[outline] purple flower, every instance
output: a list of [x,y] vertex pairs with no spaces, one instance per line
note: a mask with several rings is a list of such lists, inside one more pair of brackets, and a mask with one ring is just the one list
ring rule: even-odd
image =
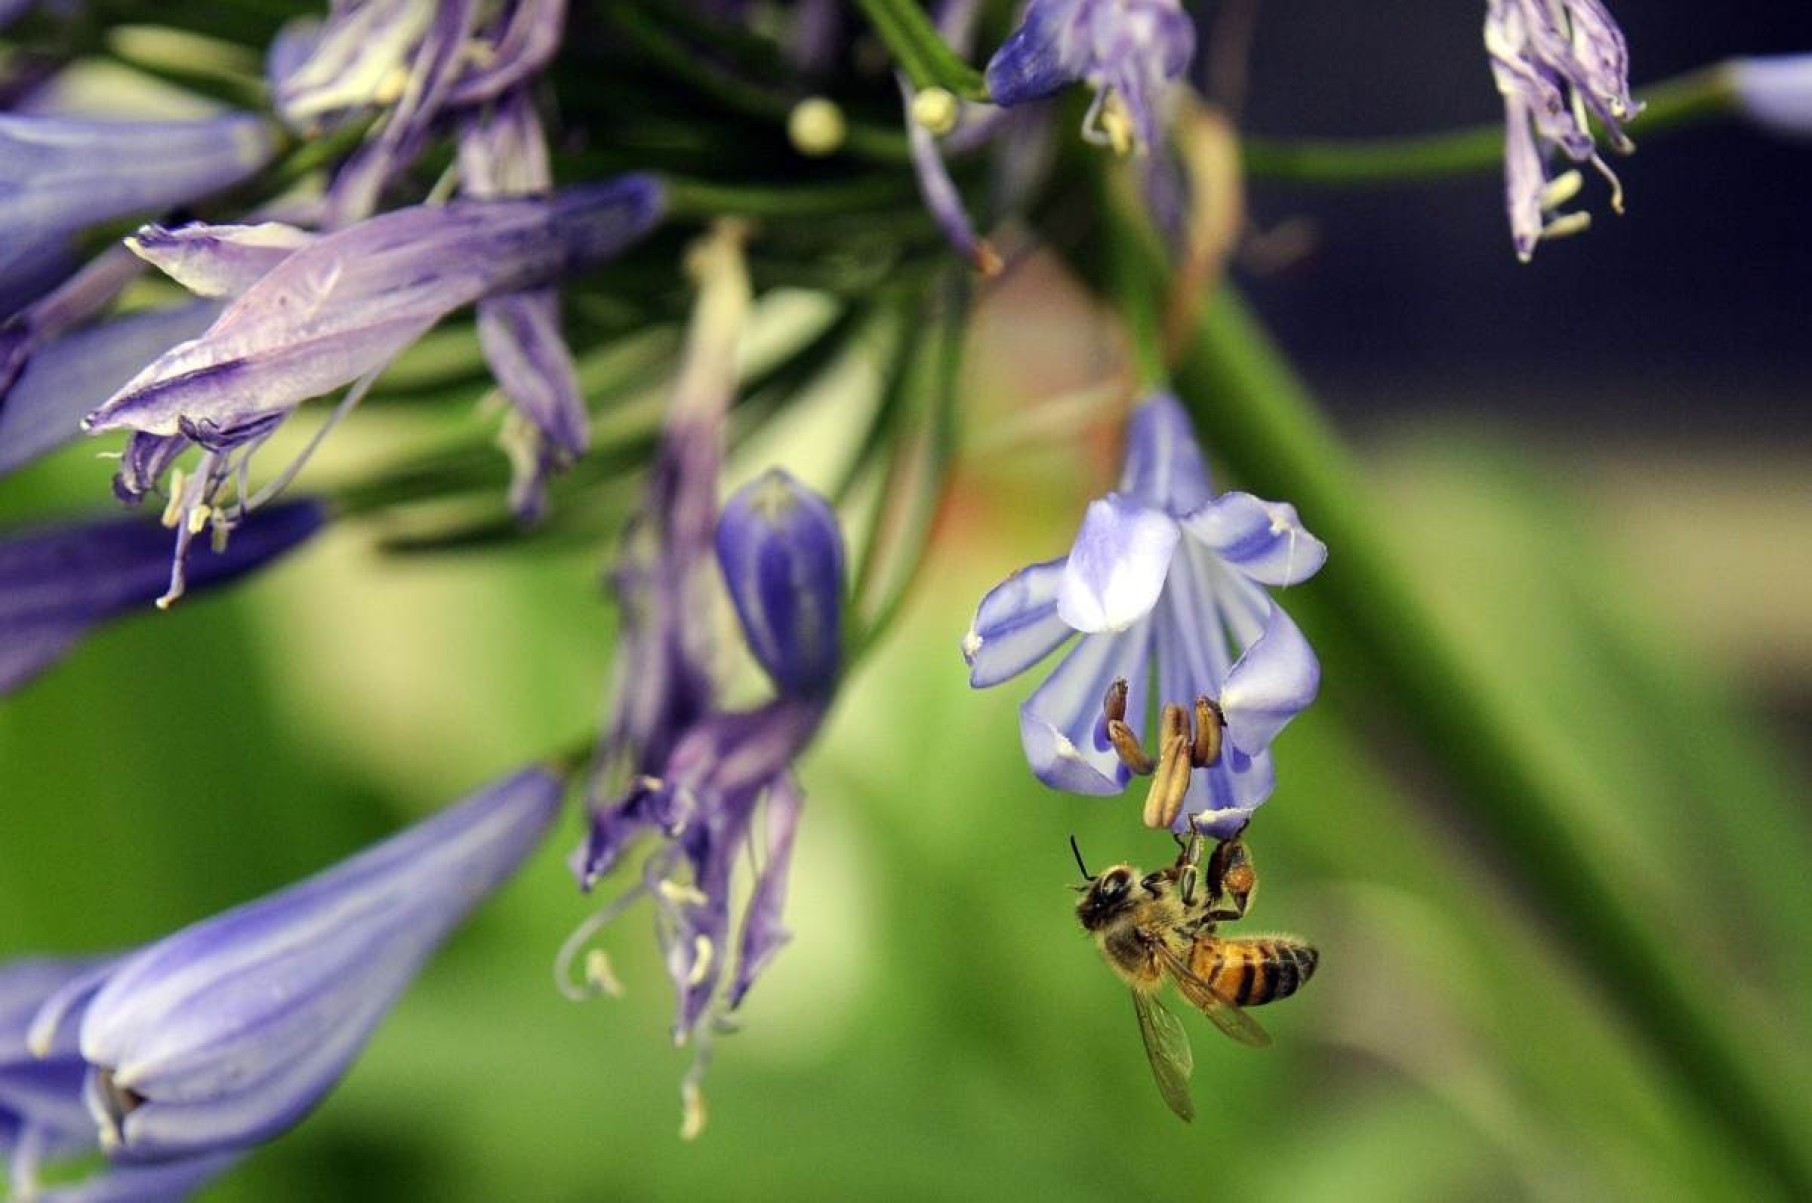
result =
[[[584,453],[589,444],[588,415],[573,362],[562,333],[558,294],[552,287],[545,287],[479,301],[478,332],[484,355],[520,420],[504,429],[515,467],[511,490],[512,509],[523,522],[537,518],[545,506],[546,479]],[[524,92],[507,93],[490,111],[461,129],[459,159],[465,194],[480,199],[542,195],[552,191],[552,178],[542,126]]]
[[1812,137],[1812,53],[1737,59],[1727,67],[1740,112],[1761,127],[1784,136],[1802,138]]
[[831,689],[841,668],[843,543],[835,514],[827,502],[780,469],[772,469],[732,497],[719,519],[716,535],[719,562],[749,647],[782,694],[803,698],[823,695]]
[[1641,110],[1629,93],[1627,48],[1620,30],[1599,0],[1489,0],[1484,37],[1497,87],[1504,99],[1506,115],[1506,198],[1517,257],[1528,262],[1539,240],[1581,231],[1589,224],[1589,214],[1558,212],[1580,189],[1577,171],[1550,178],[1546,159],[1557,148],[1575,163],[1590,163],[1611,183],[1613,210],[1622,211],[1620,183],[1597,152],[1590,119],[1599,120],[1613,149],[1624,154],[1634,149],[1621,127]]
[[53,1058],[73,1044],[84,1064],[83,1096],[99,1145],[114,1162],[147,1165],[225,1153],[268,1139],[296,1123],[330,1091],[419,969],[472,908],[511,876],[536,847],[558,810],[563,782],[545,769],[528,769],[497,781],[451,808],[297,885],[189,927],[116,962],[95,980],[76,980],[49,998],[35,1016],[29,1039],[34,1052]]
[[73,1026],[52,1034],[48,1042],[34,1049],[30,1042],[32,1019],[51,997],[90,994],[117,962],[106,958],[79,959],[23,959],[0,965],[0,1155],[7,1163],[12,1198],[51,1203],[98,1203],[103,1200],[137,1201],[180,1200],[239,1159],[236,1153],[213,1153],[150,1165],[116,1165],[74,1184],[46,1187],[40,1181],[40,1169],[91,1157],[99,1147],[96,1128],[83,1098],[88,1066],[82,1058]]
[[598,266],[644,235],[660,218],[663,194],[648,176],[627,176],[608,183],[574,188],[544,200],[465,201],[395,210],[315,240],[287,255],[235,299],[209,330],[155,361],[86,419],[91,431],[127,429],[168,436],[202,430],[224,437],[375,372],[448,313],[484,297],[535,287],[567,273]]
[[[169,531],[134,515],[16,532],[0,539],[0,696],[19,687],[57,662],[90,628],[161,598],[170,580]],[[324,526],[325,514],[319,504],[307,501],[274,506],[219,550],[199,553],[189,569],[188,584],[202,588],[223,584],[262,566],[306,541]]]
[[1118,154],[1151,148],[1159,141],[1159,107],[1165,86],[1185,73],[1194,54],[1194,26],[1178,0],[1029,0],[1023,22],[993,56],[984,73],[992,101],[1011,107],[1046,97],[1068,84],[1083,82],[1097,92],[1084,121],[1083,136],[1092,143],[1111,146]]
[[270,129],[257,117],[238,115],[190,121],[152,122],[101,121],[0,114],[0,284],[6,284],[41,245],[58,242],[92,224],[189,202],[241,180],[263,165],[272,151]]
[[1091,504],[1069,556],[1021,569],[985,596],[963,646],[974,688],[991,686],[1021,674],[1080,632],[1054,673],[1021,706],[1021,740],[1033,773],[1051,788],[1101,796],[1121,792],[1133,772],[1127,757],[1111,736],[1104,701],[1116,681],[1126,681],[1123,720],[1135,741],[1143,741],[1151,670],[1155,663],[1158,702],[1188,715],[1198,698],[1206,698],[1220,736],[1218,755],[1205,765],[1177,765],[1189,783],[1173,820],[1220,836],[1232,832],[1269,796],[1274,784],[1269,745],[1280,729],[1315,697],[1319,679],[1318,663],[1299,630],[1263,587],[1296,584],[1320,570],[1327,549],[1301,525],[1293,507],[1236,492],[1214,495],[1186,415],[1174,398],[1160,393],[1133,414],[1120,490]]

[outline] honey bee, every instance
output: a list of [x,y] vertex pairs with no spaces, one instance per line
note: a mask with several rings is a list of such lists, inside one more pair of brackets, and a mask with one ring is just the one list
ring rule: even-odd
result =
[[1204,838],[1191,832],[1172,867],[1148,874],[1124,863],[1090,876],[1072,837],[1072,849],[1087,881],[1076,910],[1082,926],[1093,936],[1106,962],[1130,987],[1143,1044],[1163,1099],[1186,1122],[1195,1114],[1187,1083],[1193,1071],[1193,1054],[1184,1025],[1156,997],[1166,979],[1225,1034],[1248,1046],[1267,1047],[1271,1038],[1242,1008],[1271,1002],[1294,994],[1316,970],[1319,952],[1309,944],[1285,935],[1225,939],[1216,934],[1217,923],[1244,917],[1257,882],[1249,854],[1238,834],[1219,843],[1203,866]]

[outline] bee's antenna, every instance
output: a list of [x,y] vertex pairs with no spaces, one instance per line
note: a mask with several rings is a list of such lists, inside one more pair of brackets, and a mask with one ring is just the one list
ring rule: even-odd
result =
[[1072,834],[1069,842],[1079,868],[1086,879],[1093,881],[1094,877],[1087,869],[1078,845],[1076,837]]

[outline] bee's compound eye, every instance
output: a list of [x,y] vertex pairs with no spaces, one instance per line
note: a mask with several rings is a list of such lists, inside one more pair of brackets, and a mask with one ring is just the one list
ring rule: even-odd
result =
[[1105,874],[1101,880],[1100,892],[1103,897],[1109,899],[1115,899],[1125,894],[1131,883],[1131,874],[1123,869],[1116,869]]

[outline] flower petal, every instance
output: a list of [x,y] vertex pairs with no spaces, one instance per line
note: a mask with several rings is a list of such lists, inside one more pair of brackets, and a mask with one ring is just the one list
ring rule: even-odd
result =
[[1079,640],[1048,679],[1021,707],[1021,739],[1028,762],[1038,780],[1055,789],[1094,795],[1119,794],[1131,776],[1107,740],[1101,702],[1114,679],[1125,678],[1129,684],[1127,719],[1137,735],[1146,709],[1145,684],[1151,644],[1151,621],[1143,620],[1124,633],[1092,635]]
[[1074,632],[1057,613],[1057,597],[1067,559],[1059,558],[1021,568],[984,596],[961,647],[970,669],[970,683],[973,688],[986,688],[1015,676],[1046,657]]
[[1120,491],[1142,504],[1180,518],[1200,508],[1212,498],[1212,486],[1189,417],[1175,397],[1166,393],[1154,394],[1133,411],[1129,423]]
[[1272,602],[1263,632],[1232,667],[1220,699],[1230,742],[1251,755],[1267,747],[1280,730],[1315,698],[1319,682],[1319,664],[1307,641],[1283,609]]
[[1058,595],[1057,612],[1070,626],[1085,633],[1123,630],[1148,613],[1159,598],[1180,534],[1176,522],[1167,515],[1116,493],[1091,503],[1067,561]]
[[1274,586],[1294,585],[1312,577],[1326,561],[1327,547],[1303,526],[1294,507],[1286,503],[1268,502],[1243,492],[1231,492],[1218,497],[1182,519],[1182,529],[1217,553],[1221,559],[1257,582]]

